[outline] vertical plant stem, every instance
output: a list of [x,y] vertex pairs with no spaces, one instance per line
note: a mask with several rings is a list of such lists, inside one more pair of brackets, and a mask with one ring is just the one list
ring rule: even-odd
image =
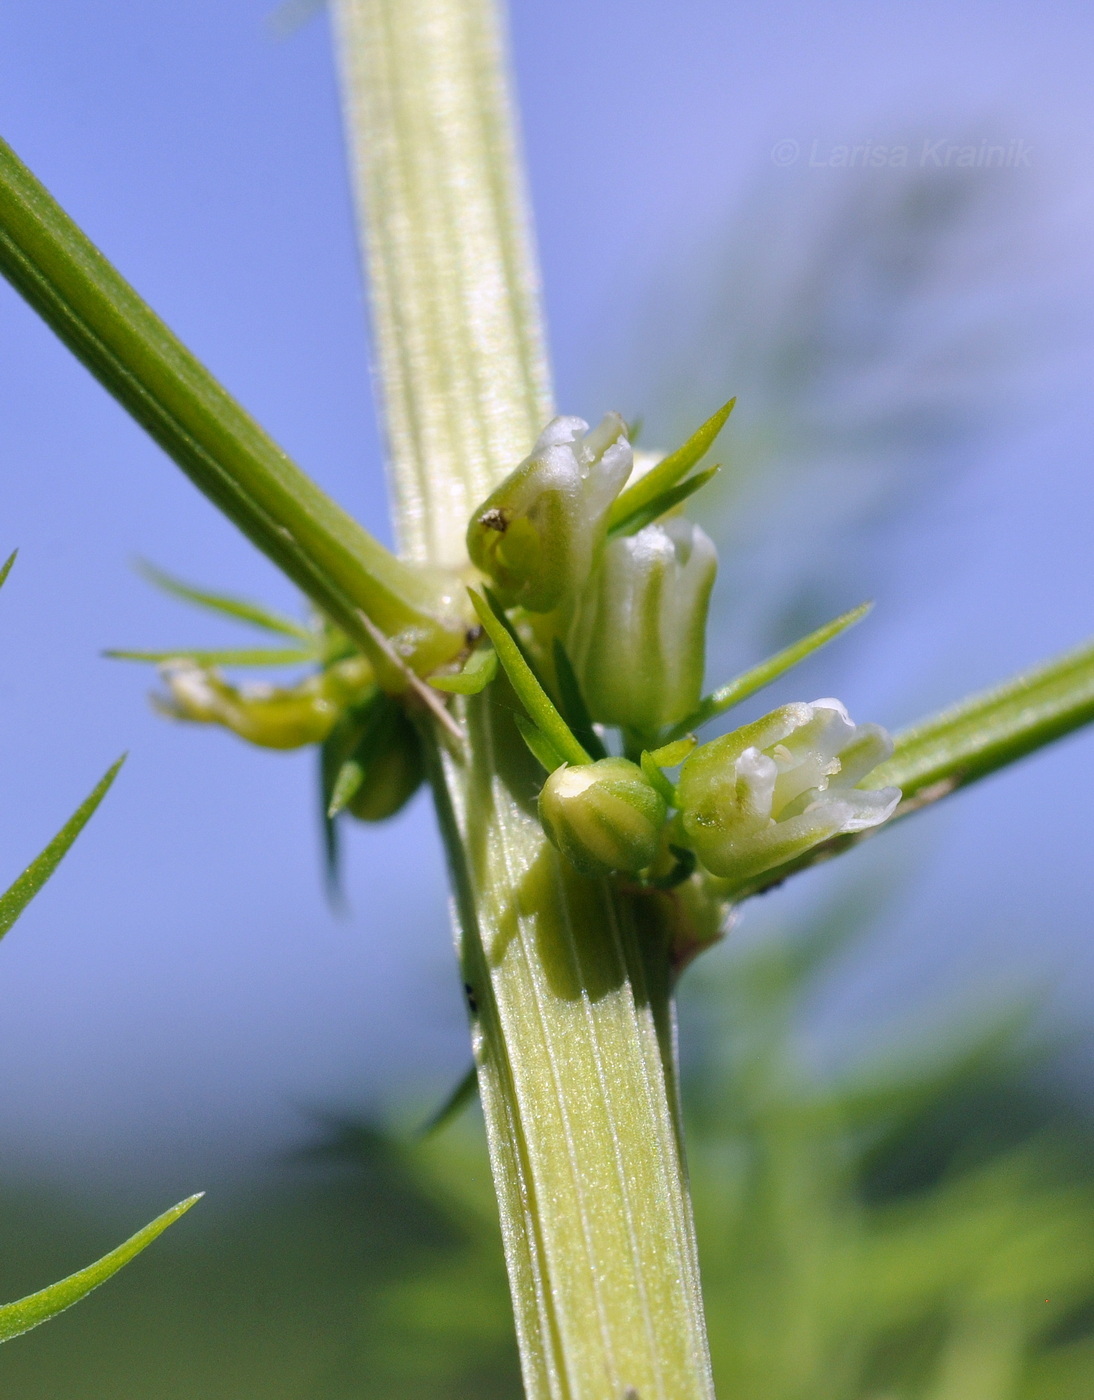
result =
[[[469,754],[434,753],[434,787],[453,878],[456,923],[527,1393],[534,1400],[699,1400],[712,1394],[692,1221],[672,1093],[668,957],[663,934],[649,912],[608,885],[579,876],[551,848],[534,813],[539,774],[511,722],[515,701],[501,679],[480,696],[461,702]],[[338,0],[335,6],[352,162],[360,198],[400,539],[409,556],[431,563],[466,564],[463,535],[472,510],[527,451],[550,411],[543,337],[505,74],[500,19],[490,0]]]
[[471,513],[498,477],[526,455],[551,410],[538,287],[497,16],[489,0],[341,0],[335,5],[350,155],[364,244],[398,531],[403,552],[417,561],[459,565],[465,561],[464,534]]

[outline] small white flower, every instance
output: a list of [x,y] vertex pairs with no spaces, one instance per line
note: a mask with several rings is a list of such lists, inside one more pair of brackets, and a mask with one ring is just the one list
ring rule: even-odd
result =
[[900,789],[861,790],[855,785],[892,753],[892,742],[885,730],[874,724],[855,725],[839,700],[822,699],[809,704],[790,704],[693,752],[684,765],[676,792],[685,830],[700,860],[713,874],[743,881],[788,861],[836,835],[864,830],[886,821],[901,799]]

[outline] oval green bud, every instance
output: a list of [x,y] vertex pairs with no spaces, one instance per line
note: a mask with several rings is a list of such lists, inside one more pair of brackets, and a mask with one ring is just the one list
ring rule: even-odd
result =
[[668,813],[665,802],[636,765],[622,758],[606,758],[593,763],[559,768],[549,776],[539,796],[539,815],[548,837],[580,872],[593,876],[619,872],[635,874],[649,866],[657,856],[661,831]]
[[789,704],[742,728],[696,749],[684,764],[675,790],[684,831],[698,858],[711,873],[735,881],[745,881],[801,855],[831,837],[877,826],[891,815],[902,795],[897,788],[863,791],[854,786],[892,752],[892,740],[878,725],[855,725],[839,700],[824,699],[808,704]]
[[401,708],[397,706],[397,714],[380,750],[372,756],[364,770],[360,783],[353,796],[346,804],[346,810],[358,820],[369,822],[381,821],[397,813],[417,791],[424,778],[424,763],[420,739],[414,726]]
[[699,703],[704,674],[706,617],[717,567],[716,549],[707,535],[696,525],[678,516],[648,526],[633,535],[612,538],[604,549],[571,633],[571,654],[582,685],[583,695],[593,718],[650,735],[691,715]]
[[625,426],[618,414],[608,414],[594,431],[579,417],[557,417],[548,424],[529,456],[497,488],[471,518],[466,543],[472,562],[490,579],[504,604],[547,613],[584,586],[605,531],[608,512],[631,471],[632,457]]

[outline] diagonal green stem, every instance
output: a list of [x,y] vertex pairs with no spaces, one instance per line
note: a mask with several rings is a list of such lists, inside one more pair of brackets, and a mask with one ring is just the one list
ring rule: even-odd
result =
[[[527,1395],[534,1400],[706,1400],[712,1394],[691,1215],[672,1095],[669,972],[666,939],[651,916],[606,885],[583,878],[559,860],[534,814],[541,776],[513,724],[519,702],[501,677],[487,691],[460,703],[468,738],[467,758],[434,751],[434,788],[456,893],[457,937],[500,1210]],[[500,23],[491,0],[336,0],[351,157],[361,206],[399,535],[410,556],[435,563],[465,564],[464,534],[473,509],[526,453],[550,412],[534,273],[504,72]]]
[[400,563],[305,475],[181,343],[69,217],[8,146],[0,140],[0,270],[70,348],[201,489],[277,565],[352,635],[360,634],[356,611],[363,610],[387,635],[408,634],[423,670],[442,664],[461,649],[465,625],[462,595],[446,581]]
[[[1090,642],[923,720],[895,735],[893,757],[873,770],[860,786],[867,788],[900,787],[904,797],[893,818],[905,817],[1094,721],[1094,643]],[[835,856],[888,828],[883,827],[837,838],[726,893],[739,900],[771,888],[796,873]]]
[[970,697],[896,735],[893,758],[876,768],[862,786],[877,788],[890,785],[902,787],[906,801],[939,784],[951,790],[977,780],[1094,720],[1094,643],[1089,642],[993,688]]

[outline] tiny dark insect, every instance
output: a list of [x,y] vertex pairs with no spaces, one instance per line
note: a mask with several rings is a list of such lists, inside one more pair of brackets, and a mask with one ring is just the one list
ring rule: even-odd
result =
[[479,517],[479,524],[485,528],[492,529],[501,533],[505,532],[509,522],[508,513],[498,508],[493,508],[482,513]]
[[477,1015],[478,1011],[478,1006],[472,986],[468,983],[463,983],[464,991],[469,1009],[472,1015]]

